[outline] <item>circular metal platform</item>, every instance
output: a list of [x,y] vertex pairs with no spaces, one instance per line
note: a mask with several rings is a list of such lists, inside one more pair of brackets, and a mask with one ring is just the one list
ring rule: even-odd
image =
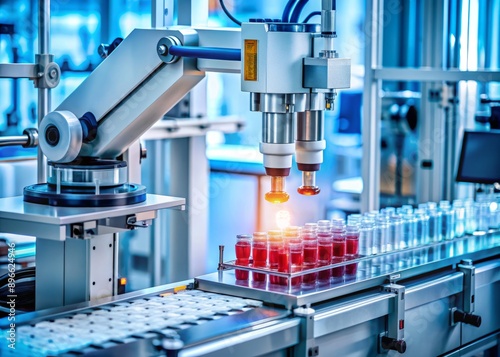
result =
[[146,200],[146,188],[141,185],[127,183],[127,162],[120,161],[85,158],[71,163],[59,163],[49,162],[48,176],[47,183],[31,185],[24,188],[24,202],[67,207],[100,207],[121,206],[139,203]]
[[141,185],[133,184],[125,184],[113,187],[100,188],[98,194],[94,188],[61,187],[61,190],[58,194],[56,185],[46,184],[36,184],[24,187],[24,201],[26,202],[42,204],[54,206],[77,207],[99,207],[122,206],[144,202],[146,199],[146,187]]
[[47,183],[54,185],[60,184],[61,186],[84,187],[108,187],[121,185],[127,183],[128,170],[126,162],[122,161],[89,159],[85,159],[78,162],[66,163],[60,163],[48,162],[48,172]]

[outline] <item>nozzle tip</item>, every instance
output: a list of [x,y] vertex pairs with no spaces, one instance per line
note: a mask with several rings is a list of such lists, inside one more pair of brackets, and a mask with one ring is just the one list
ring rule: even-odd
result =
[[269,202],[275,204],[283,203],[288,201],[289,199],[289,194],[283,191],[270,191],[265,194],[265,200]]
[[312,196],[316,195],[320,193],[320,188],[316,186],[300,186],[297,190],[298,193],[302,195],[308,196]]

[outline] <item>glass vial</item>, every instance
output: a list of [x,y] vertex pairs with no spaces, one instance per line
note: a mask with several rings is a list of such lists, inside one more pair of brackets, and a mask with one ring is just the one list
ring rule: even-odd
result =
[[[301,235],[301,231],[300,227],[296,226],[290,226],[285,229],[284,234],[284,242],[288,246],[290,257],[290,273],[298,272],[302,271],[303,265],[303,247]],[[292,286],[300,286],[302,282],[302,276],[292,278]]]
[[[360,226],[356,224],[354,225],[348,224],[346,227],[346,250],[345,259],[348,260],[356,259],[358,257],[359,249],[360,230]],[[358,264],[356,263],[346,265],[345,270],[345,275],[346,279],[351,279],[356,277]]]
[[[253,266],[257,268],[267,268],[268,252],[268,240],[266,232],[255,232],[253,235],[252,250]],[[253,280],[255,281],[266,282],[266,274],[253,272],[252,275]]]
[[[317,224],[318,255],[318,267],[330,265],[332,261],[332,257],[333,241],[330,221],[326,220],[320,220]],[[318,282],[321,284],[325,284],[330,282],[331,276],[331,269],[325,269],[325,270],[318,272]]]
[[[250,235],[242,234],[237,236],[237,241],[235,245],[236,261],[236,265],[245,266],[249,266],[249,263],[251,251],[251,246],[252,236]],[[235,274],[237,280],[248,280],[249,276],[249,272],[247,271],[236,269]]]
[[[281,248],[282,250],[283,245],[283,241],[282,234],[280,230],[269,230],[268,233],[268,243],[269,241],[268,250],[268,256],[269,270],[277,272],[279,267],[279,252]],[[274,284],[279,284],[279,277],[275,275],[269,274],[269,283]]]
[[[316,229],[306,229],[307,225],[302,232],[303,254],[303,268],[304,270],[316,268],[318,263],[318,242],[316,234]],[[314,286],[316,285],[318,273],[311,273],[303,276],[303,285],[308,286]]]
[[[342,219],[333,219],[332,222],[332,254],[331,263],[333,264],[340,263],[344,262],[346,253],[345,225],[345,221]],[[339,282],[343,280],[345,273],[345,266],[339,266],[331,269],[331,274],[334,282]]]

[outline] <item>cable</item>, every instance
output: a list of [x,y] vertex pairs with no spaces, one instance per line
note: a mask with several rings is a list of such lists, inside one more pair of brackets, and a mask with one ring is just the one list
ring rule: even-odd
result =
[[298,4],[295,7],[291,16],[290,21],[292,23],[297,23],[299,20],[299,18],[303,9],[309,0],[299,0]]
[[230,19],[239,26],[241,26],[241,21],[237,20],[228,10],[225,5],[223,0],[219,0],[221,7],[224,12],[228,17]]
[[289,0],[286,5],[283,12],[282,17],[282,22],[285,23],[289,22],[290,13],[291,13],[293,7],[298,0]]
[[215,59],[220,60],[241,61],[241,49],[221,48],[204,47],[184,46],[171,46],[168,50],[171,55],[175,56],[195,58]]
[[315,12],[311,12],[304,20],[303,23],[307,23],[312,17],[317,16],[321,16],[321,11],[313,11]]

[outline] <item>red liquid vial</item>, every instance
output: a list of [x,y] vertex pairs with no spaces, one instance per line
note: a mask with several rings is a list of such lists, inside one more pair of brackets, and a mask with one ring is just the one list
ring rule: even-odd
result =
[[[268,252],[267,232],[255,232],[253,235],[252,251],[253,261],[253,267],[260,268],[267,268]],[[266,274],[253,272],[252,277],[254,281],[259,281],[263,282],[266,281]]]
[[[350,260],[355,259],[358,257],[359,250],[360,224],[348,224],[346,227],[346,260]],[[358,263],[355,263],[346,265],[345,270],[345,275],[346,279],[351,279],[355,278],[357,273]]]
[[[278,254],[278,272],[285,273],[289,273],[290,271],[290,253],[288,247],[284,245],[284,246],[279,249]],[[279,285],[287,286],[288,284],[288,278],[283,277],[279,277]]]
[[[345,222],[343,219],[332,219],[333,250],[332,259],[332,264],[340,263],[344,261],[344,259],[346,252],[345,224]],[[333,281],[336,282],[343,281],[344,276],[345,272],[345,266],[339,266],[341,267],[332,268],[331,272]]]
[[[249,262],[251,250],[251,235],[237,235],[237,242],[235,246],[236,260],[236,265],[245,266],[249,266]],[[248,271],[241,270],[235,269],[235,276],[237,280],[248,280],[249,275]]]
[[[304,270],[316,268],[318,259],[318,245],[315,228],[313,231],[308,230],[303,232],[302,236],[303,242],[303,268]],[[316,285],[318,273],[311,273],[303,276],[303,285],[312,286]]]
[[[277,230],[268,231],[268,239],[269,243],[268,250],[268,265],[270,271],[278,271],[279,267],[279,251],[283,246],[283,241],[281,231]],[[274,284],[279,284],[279,277],[275,275],[269,274],[269,283]]]
[[[301,231],[300,227],[296,226],[290,226],[285,229],[284,234],[284,244],[288,247],[290,256],[290,273],[298,272],[302,271],[303,261],[303,245],[301,235]],[[293,286],[300,286],[302,282],[302,276],[297,277],[293,277],[291,282]]]
[[[330,221],[324,220],[319,220],[317,229],[318,249],[318,267],[326,266],[331,264],[331,262],[333,251],[333,237],[331,232],[331,228]],[[318,272],[318,282],[322,284],[329,283],[331,276],[331,269],[326,269]]]

